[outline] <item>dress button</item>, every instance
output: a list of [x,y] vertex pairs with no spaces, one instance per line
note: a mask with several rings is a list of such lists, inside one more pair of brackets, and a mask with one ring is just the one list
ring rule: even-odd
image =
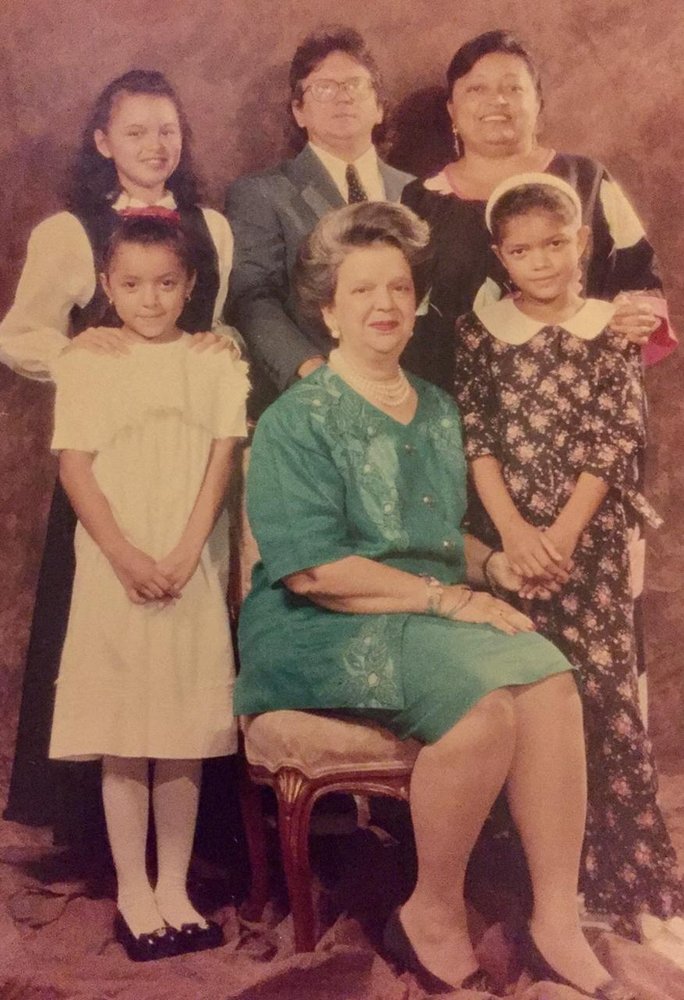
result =
[[432,496],[428,495],[424,495],[422,499],[423,504],[427,506],[432,506],[434,502],[434,500]]
[[391,512],[393,509],[393,504],[390,502],[386,502],[383,506],[383,510],[386,514],[387,513]]
[[413,445],[409,443],[405,443],[404,448],[405,452],[408,454],[414,453],[415,449]]
[[368,425],[367,432],[369,436],[373,436],[375,433],[375,429],[373,425],[369,426]]
[[442,545],[445,550],[449,550],[453,549],[455,544],[452,540],[448,539],[444,539]]
[[370,464],[366,463],[363,467],[363,472],[366,473],[370,473],[372,468]]

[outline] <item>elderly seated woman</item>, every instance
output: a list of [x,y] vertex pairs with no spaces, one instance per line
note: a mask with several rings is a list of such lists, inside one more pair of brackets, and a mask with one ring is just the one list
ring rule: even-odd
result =
[[401,371],[398,360],[413,329],[416,301],[413,272],[428,243],[428,227],[406,208],[385,203],[362,203],[326,215],[303,246],[296,276],[302,304],[322,320],[338,344],[327,364],[291,388],[260,418],[255,435],[248,482],[248,515],[262,555],[240,621],[241,672],[236,687],[236,710],[245,714],[280,709],[333,709],[378,721],[399,737],[422,741],[411,784],[411,806],[418,856],[418,881],[409,899],[389,918],[384,948],[396,964],[415,973],[425,988],[434,993],[460,988],[494,990],[494,984],[478,965],[467,931],[463,886],[468,856],[495,798],[504,785],[527,856],[535,896],[531,923],[517,937],[527,969],[538,978],[567,983],[595,997],[630,997],[599,963],[580,930],[576,899],[579,858],[584,829],[586,786],[581,707],[570,666],[555,647],[534,632],[532,622],[504,601],[478,588],[488,583],[510,590],[522,586],[505,558],[459,530],[467,497],[458,410],[441,390]]

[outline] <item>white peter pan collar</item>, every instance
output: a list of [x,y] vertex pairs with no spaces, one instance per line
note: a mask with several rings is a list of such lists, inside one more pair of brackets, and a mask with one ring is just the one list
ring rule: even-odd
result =
[[[132,208],[136,209],[149,207],[149,204],[137,198],[131,196],[123,190],[118,197],[112,204],[112,208],[119,212],[123,210]],[[174,210],[177,206],[173,193],[167,190],[162,197],[162,198],[152,203],[156,208],[157,206]]]
[[523,344],[530,340],[543,329],[550,326],[559,327],[579,339],[592,340],[609,324],[615,310],[613,303],[594,299],[587,299],[584,304],[574,316],[564,322],[552,324],[541,322],[528,316],[518,309],[512,297],[506,297],[496,302],[481,306],[475,306],[474,311],[480,321],[490,334],[500,341],[514,345]]

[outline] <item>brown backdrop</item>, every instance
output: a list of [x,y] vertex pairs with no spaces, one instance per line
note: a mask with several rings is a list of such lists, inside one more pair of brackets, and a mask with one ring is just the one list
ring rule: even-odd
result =
[[[684,331],[684,236],[681,223],[682,120],[684,27],[677,0],[487,0],[346,1],[343,6],[299,0],[195,0],[95,0],[6,0],[0,12],[0,234],[0,313],[10,305],[29,230],[40,218],[60,207],[59,184],[93,97],[109,79],[132,67],[158,68],[167,73],[182,93],[195,133],[196,157],[207,181],[208,201],[220,208],[224,185],[235,176],[270,164],[286,151],[286,66],[299,37],[322,20],[341,20],[361,28],[376,51],[386,77],[390,101],[400,109],[395,128],[389,131],[391,161],[418,171],[439,160],[439,143],[420,149],[432,97],[452,52],[468,37],[493,27],[509,27],[521,35],[538,55],[545,87],[544,138],[557,148],[596,156],[607,163],[629,193],[658,249],[675,322]],[[0,752],[6,762],[12,750],[22,666],[53,465],[48,453],[51,396],[49,389],[0,370],[0,712],[3,719]],[[648,374],[651,437],[651,497],[666,518],[665,528],[649,537],[647,613],[649,671],[652,679],[651,726],[662,761],[681,757],[684,747],[684,603],[684,511],[678,500],[684,491],[684,453],[680,443],[684,402],[681,396],[682,362],[673,357]]]

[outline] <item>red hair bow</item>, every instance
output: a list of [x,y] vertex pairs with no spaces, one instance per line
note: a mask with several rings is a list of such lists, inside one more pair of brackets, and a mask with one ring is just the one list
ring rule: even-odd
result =
[[172,209],[159,205],[147,205],[149,206],[132,207],[128,207],[121,210],[118,214],[122,217],[158,217],[174,223],[180,222],[180,214],[176,209]]

